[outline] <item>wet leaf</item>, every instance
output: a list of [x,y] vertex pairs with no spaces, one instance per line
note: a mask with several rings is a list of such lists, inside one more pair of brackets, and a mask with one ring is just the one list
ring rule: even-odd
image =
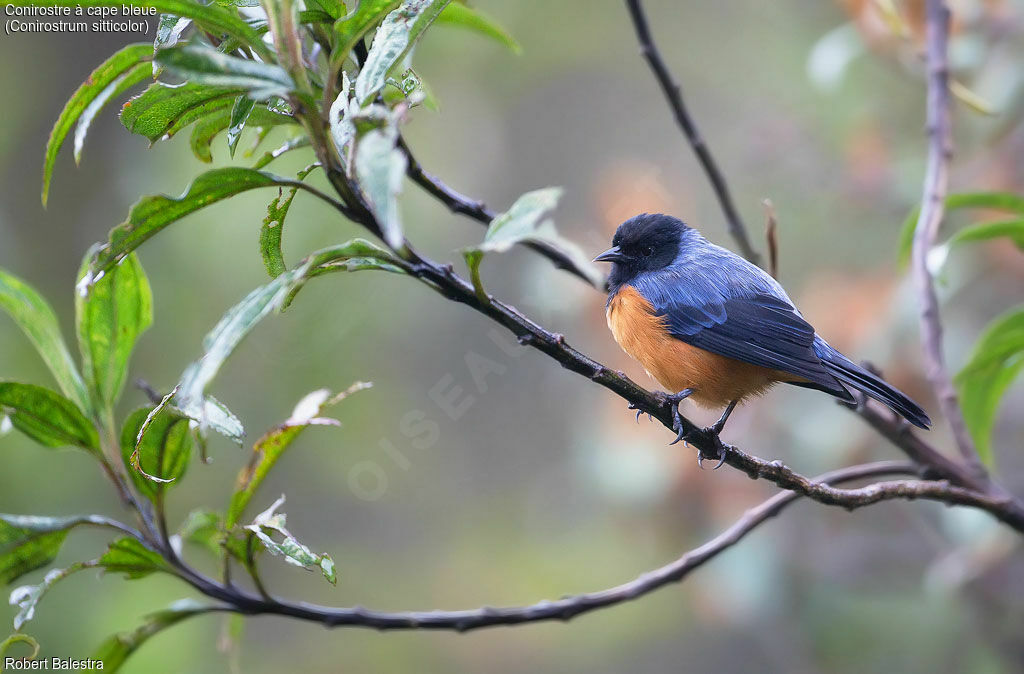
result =
[[341,64],[358,41],[362,39],[370,29],[400,4],[400,0],[359,0],[358,6],[351,17],[339,19],[334,25],[335,46],[331,56],[332,65],[336,67]]
[[177,86],[170,86],[163,83],[155,83],[123,106],[119,119],[128,131],[147,137],[152,142],[171,137],[182,129],[221,110],[230,110],[235,98],[244,91],[240,88],[211,87],[202,84],[188,83]]
[[157,30],[157,34],[154,41],[153,50],[158,51],[163,48],[172,47],[176,44],[181,35],[191,24],[192,20],[186,17],[181,17],[171,14],[161,15]]
[[426,29],[437,17],[448,4],[449,0],[404,0],[401,5],[386,16],[377,30],[365,63],[361,69],[355,83],[355,98],[361,106],[370,103],[372,99],[385,85],[389,71],[406,56]]
[[[194,127],[190,139],[190,144],[196,157],[202,161],[208,163],[212,162],[211,143],[219,133],[230,127],[233,110],[225,107],[219,109],[197,122]],[[265,106],[258,105],[251,110],[244,126],[250,127],[267,128],[296,123],[292,117],[268,110]],[[253,167],[258,169],[270,162],[266,161]],[[271,160],[276,157],[271,156]]]
[[255,100],[264,100],[274,97],[284,97],[295,88],[291,78],[281,66],[230,56],[215,49],[194,45],[183,45],[163,49],[156,55],[156,63],[168,71],[186,79],[191,83],[220,88],[242,89],[248,92],[248,96]]
[[[283,556],[286,562],[310,570],[320,570],[324,577],[334,586],[337,581],[335,563],[329,555],[315,553],[296,539],[286,528],[286,514],[275,512],[286,501],[283,495],[264,512],[258,515],[246,529],[253,532],[268,551],[276,555]],[[275,535],[281,540],[276,540]]]

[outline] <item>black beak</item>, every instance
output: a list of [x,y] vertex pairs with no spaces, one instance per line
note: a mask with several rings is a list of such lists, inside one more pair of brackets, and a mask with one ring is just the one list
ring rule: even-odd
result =
[[595,257],[593,261],[596,262],[617,262],[623,260],[624,256],[618,246],[614,246]]

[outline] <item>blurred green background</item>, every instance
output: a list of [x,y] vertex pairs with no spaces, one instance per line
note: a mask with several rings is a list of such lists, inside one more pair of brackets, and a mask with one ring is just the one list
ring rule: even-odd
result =
[[[335,409],[343,427],[311,429],[287,455],[252,504],[255,513],[286,492],[290,528],[304,543],[335,556],[338,587],[270,556],[261,564],[266,582],[281,596],[335,605],[398,609],[459,608],[527,603],[617,585],[698,545],[776,489],[729,469],[699,471],[692,454],[647,420],[637,425],[622,401],[533,351],[504,351],[509,336],[484,319],[405,278],[366,272],[312,282],[287,313],[266,319],[231,360],[212,389],[245,423],[251,439],[286,418],[299,398],[315,388],[342,389],[359,378],[376,384]],[[156,636],[126,665],[129,672],[433,671],[543,672],[786,671],[1016,672],[1024,669],[1024,561],[1018,539],[979,513],[921,503],[886,503],[853,513],[803,502],[676,587],[566,623],[497,628],[465,635],[334,629],[273,617],[248,618],[236,653],[225,652],[223,618],[201,617]],[[855,359],[870,359],[937,418],[938,410],[921,377],[913,294],[895,255],[899,224],[919,196],[924,157],[923,82],[913,46],[891,37],[872,2],[663,2],[646,2],[658,40],[762,250],[762,199],[771,198],[778,212],[782,282],[820,333]],[[417,69],[441,101],[441,111],[416,110],[405,132],[421,163],[459,189],[502,211],[522,192],[552,184],[566,187],[557,225],[592,255],[604,249],[618,222],[642,210],[675,213],[722,245],[730,245],[717,204],[640,56],[623,3],[610,0],[479,0],[524,46],[518,56],[478,36],[446,27],[432,28],[416,54]],[[183,138],[151,148],[119,126],[114,105],[94,124],[78,171],[67,147],[59,159],[47,211],[39,203],[42,154],[49,130],[63,103],[94,66],[120,45],[152,36],[35,35],[0,36],[0,89],[6,93],[0,130],[0,265],[35,285],[54,303],[70,339],[75,275],[81,258],[144,193],[178,194],[202,167]],[[220,314],[266,278],[258,253],[258,228],[273,193],[263,190],[202,211],[143,245],[140,255],[154,289],[156,319],[136,351],[131,372],[165,391],[175,382]],[[1024,2],[954,1],[956,75],[998,111],[989,117],[958,104],[953,189],[1017,189],[1024,185],[1024,135],[1019,126]],[[810,474],[868,459],[898,458],[898,452],[823,395],[786,387],[737,411],[724,435],[743,449]],[[48,656],[86,657],[105,636],[191,592],[178,581],[155,577],[131,582],[87,573],[72,577],[47,596],[29,628]],[[656,387],[614,344],[604,325],[603,297],[529,252],[490,257],[483,268],[490,289],[585,352]],[[82,452],[43,450],[17,433],[0,438],[0,511],[22,513],[123,512],[93,461]],[[953,252],[941,274],[949,362],[959,367],[982,327],[1024,293],[1024,258],[1011,244],[1001,241]],[[478,223],[451,215],[409,183],[402,205],[409,236],[431,255],[460,262],[456,249],[483,236]],[[195,463],[170,500],[172,522],[199,506],[223,508],[247,451],[215,438],[210,466]],[[289,260],[360,231],[302,193],[289,214],[285,238]],[[1024,494],[1024,391],[1019,384],[1006,398],[995,438],[999,476],[1009,488]],[[49,374],[11,320],[0,317],[0,377],[50,384]],[[56,563],[96,557],[106,541],[97,531],[75,531]],[[311,160],[294,152],[272,170],[292,174]],[[481,387],[468,366],[482,356],[495,362]],[[466,409],[453,419],[437,401],[446,395]],[[145,403],[142,393],[129,390],[121,414]],[[940,421],[929,438],[948,450],[947,430]],[[215,145],[215,164],[229,163],[223,137]],[[683,408],[704,422],[715,416]]]

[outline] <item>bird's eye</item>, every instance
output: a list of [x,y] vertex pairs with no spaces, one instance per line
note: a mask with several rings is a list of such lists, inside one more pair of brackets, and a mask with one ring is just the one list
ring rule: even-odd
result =
[[649,246],[645,246],[641,251],[643,256],[648,257],[653,254],[653,248]]

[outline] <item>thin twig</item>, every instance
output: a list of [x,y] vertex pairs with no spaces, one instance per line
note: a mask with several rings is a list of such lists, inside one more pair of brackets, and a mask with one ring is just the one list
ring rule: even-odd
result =
[[760,256],[751,245],[746,228],[735,206],[727,183],[697,127],[684,102],[680,86],[674,79],[667,67],[654,41],[640,0],[625,0],[633,23],[643,56],[649,64],[665,96],[677,122],[684,133],[702,168],[710,181],[725,217],[730,234],[736,242],[742,255],[754,264],[760,264]]
[[921,339],[925,363],[925,371],[951,429],[958,448],[966,463],[979,478],[983,479],[987,476],[966,425],[956,392],[944,363],[942,329],[938,301],[928,263],[928,256],[937,237],[944,213],[944,204],[948,186],[949,163],[952,152],[952,136],[948,82],[947,50],[950,13],[943,0],[927,0],[926,40],[927,46],[927,121],[929,146],[920,213],[916,226],[913,245],[912,265],[921,307],[920,319]]

